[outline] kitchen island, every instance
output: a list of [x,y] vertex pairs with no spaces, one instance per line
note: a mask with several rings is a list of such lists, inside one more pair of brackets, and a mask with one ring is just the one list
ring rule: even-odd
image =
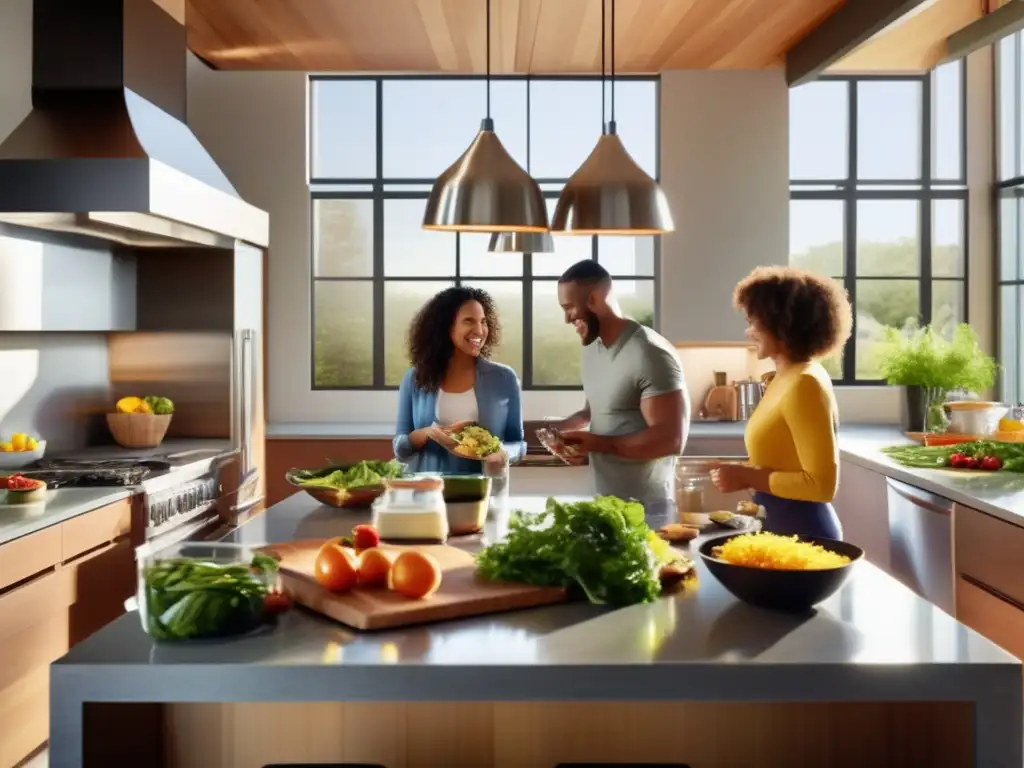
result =
[[[701,567],[698,587],[651,604],[613,610],[581,603],[379,633],[358,633],[302,610],[293,611],[271,632],[232,641],[175,645],[153,643],[142,631],[137,615],[126,615],[73,649],[52,667],[50,760],[53,767],[123,764],[239,768],[278,762],[359,761],[389,766],[550,766],[567,761],[674,761],[691,765],[846,765],[1020,766],[1022,761],[1022,663],[919,597],[869,563],[860,563],[847,586],[808,617],[769,613],[737,602]],[[298,493],[236,530],[230,539],[250,544],[339,535],[366,517],[324,507]],[[543,497],[516,497],[494,509],[483,536],[465,543],[472,548],[503,534],[509,508],[537,508]],[[127,740],[150,757],[125,754]]]

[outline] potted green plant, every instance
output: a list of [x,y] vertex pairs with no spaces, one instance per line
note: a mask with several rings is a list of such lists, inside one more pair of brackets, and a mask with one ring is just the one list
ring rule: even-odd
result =
[[887,331],[885,348],[880,356],[880,368],[887,385],[903,387],[904,399],[901,417],[901,425],[905,431],[921,431],[941,429],[946,421],[941,407],[948,394],[955,391],[982,393],[993,385],[997,368],[997,362],[981,349],[976,334],[969,324],[963,323],[956,327],[951,340],[945,339],[927,326],[909,333],[902,333],[891,328]]

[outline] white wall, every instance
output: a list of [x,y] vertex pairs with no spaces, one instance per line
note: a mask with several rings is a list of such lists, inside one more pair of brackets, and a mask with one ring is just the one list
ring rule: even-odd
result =
[[661,80],[660,180],[672,206],[676,230],[662,238],[661,325],[664,335],[676,342],[743,341],[744,321],[740,313],[729,311],[734,285],[752,269],[763,264],[787,264],[789,249],[788,89],[781,69],[749,71],[665,71]]

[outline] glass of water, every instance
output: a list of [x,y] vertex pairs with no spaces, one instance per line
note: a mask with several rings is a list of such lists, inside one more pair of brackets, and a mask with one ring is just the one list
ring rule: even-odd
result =
[[491,499],[502,499],[507,497],[509,492],[509,476],[510,472],[508,458],[503,454],[500,461],[493,459],[483,462],[483,473],[491,479]]

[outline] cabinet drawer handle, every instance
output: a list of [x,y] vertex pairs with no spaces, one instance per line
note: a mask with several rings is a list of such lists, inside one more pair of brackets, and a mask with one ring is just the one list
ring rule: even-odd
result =
[[973,586],[1019,610],[1024,611],[1024,605],[1010,596],[988,585],[965,573],[960,573],[960,578]]

